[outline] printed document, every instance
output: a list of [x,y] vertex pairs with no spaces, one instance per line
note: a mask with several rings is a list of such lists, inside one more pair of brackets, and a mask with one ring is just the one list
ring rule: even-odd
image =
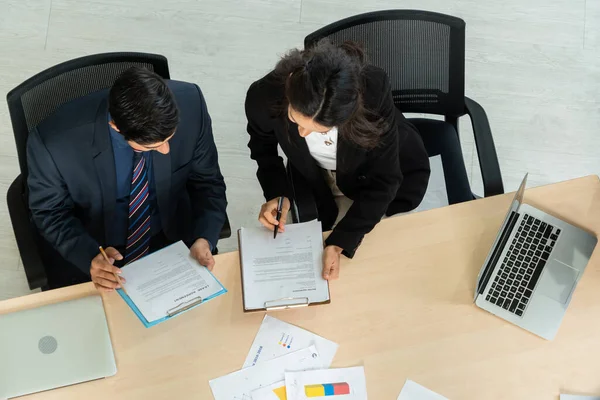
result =
[[335,398],[351,400],[367,400],[367,394],[366,381],[364,367],[357,367],[333,369],[317,370],[298,372],[285,372],[286,394],[288,400],[310,400],[314,398],[320,398],[328,396]]
[[399,396],[397,400],[449,400],[444,397],[424,387],[413,381],[407,379]]
[[190,256],[190,251],[184,243],[180,241],[123,267],[121,276],[127,280],[123,285],[127,294],[148,322],[156,321],[174,314],[189,305],[198,304],[225,291],[218,281],[206,267],[199,265],[197,261]]
[[323,362],[324,368],[329,368],[338,349],[338,344],[303,329],[267,315],[265,316],[245,361],[243,368],[247,368],[313,345],[315,346]]
[[251,393],[252,397],[252,400],[287,400],[285,381],[280,381],[273,384],[256,390]]
[[320,222],[315,220],[310,222],[287,225],[284,233],[278,233],[277,237],[273,239],[273,232],[262,227],[252,228],[241,228],[239,232],[243,292],[244,296],[244,307],[246,311],[281,307],[287,305],[298,305],[329,302],[329,289],[327,281],[322,278],[322,266],[323,242]]
[[323,368],[322,361],[315,347],[311,347],[268,361],[256,366],[243,369],[210,381],[209,382],[215,400],[231,400],[235,399],[248,400],[252,399],[252,393],[258,389],[265,387],[284,380],[286,371],[300,371]]

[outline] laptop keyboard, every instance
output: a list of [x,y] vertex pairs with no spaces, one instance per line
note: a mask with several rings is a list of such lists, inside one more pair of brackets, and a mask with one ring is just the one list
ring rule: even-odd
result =
[[512,242],[487,295],[486,300],[518,316],[522,316],[529,302],[535,286],[560,234],[561,230],[525,213]]

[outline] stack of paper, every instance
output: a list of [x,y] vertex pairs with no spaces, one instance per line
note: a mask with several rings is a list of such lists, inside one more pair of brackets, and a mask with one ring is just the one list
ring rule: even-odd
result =
[[311,345],[309,348],[300,350],[265,362],[258,366],[243,369],[225,376],[212,380],[209,382],[213,395],[216,400],[251,400],[253,391],[280,381],[285,379],[285,371],[300,371],[323,368],[323,363],[315,347]]
[[338,344],[298,327],[266,315],[264,318],[242,368],[254,366],[262,362],[270,360],[313,345],[315,346],[322,360],[325,367],[330,367],[338,348]]
[[319,398],[333,396],[337,399],[354,400],[367,400],[366,381],[363,367],[354,367],[352,368],[327,369],[307,371],[291,372],[286,372],[284,380],[252,392],[252,400],[310,400],[315,398]]
[[344,368],[312,371],[296,372],[286,372],[285,377],[285,384],[287,395],[287,400],[309,400],[326,396],[333,396],[337,399],[367,400],[366,381],[365,375],[363,367],[354,367],[352,368]]
[[247,400],[291,400],[310,399],[318,396],[337,395],[344,399],[366,400],[366,382],[363,368],[326,369],[330,366],[338,348],[337,344],[298,327],[268,316],[265,316],[241,370],[211,381],[209,383],[216,400],[242,399]]

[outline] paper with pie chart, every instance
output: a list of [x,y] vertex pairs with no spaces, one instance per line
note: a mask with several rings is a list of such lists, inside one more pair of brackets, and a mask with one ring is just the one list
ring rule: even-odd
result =
[[251,393],[252,397],[252,400],[287,400],[286,391],[285,381],[280,381],[273,384],[256,390]]
[[209,381],[209,384],[214,396],[215,400],[251,400],[253,391],[270,385],[285,379],[285,371],[301,371],[315,369],[320,369],[324,367],[318,352],[314,346],[309,347],[263,363],[254,367],[243,369]]
[[285,377],[287,400],[367,400],[367,395],[366,380],[363,366],[347,368],[330,369],[295,372],[286,372]]
[[296,326],[266,315],[261,325],[242,368],[247,368],[313,345],[316,347],[325,368],[330,366],[337,351],[339,345],[331,341]]

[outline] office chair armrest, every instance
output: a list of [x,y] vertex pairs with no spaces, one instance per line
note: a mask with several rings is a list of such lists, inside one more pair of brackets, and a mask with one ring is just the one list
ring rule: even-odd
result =
[[11,220],[17,244],[30,289],[43,288],[47,287],[48,282],[45,269],[41,258],[39,252],[37,233],[34,225],[29,216],[28,208],[23,194],[24,184],[22,175],[19,175],[13,182],[9,188],[7,194],[7,201]]
[[226,213],[226,218],[220,233],[219,235],[219,239],[223,239],[231,237],[231,228],[228,216]]
[[492,196],[504,193],[502,178],[499,163],[489,123],[487,116],[483,108],[475,101],[465,96],[465,111],[469,116],[472,123],[475,141],[484,187],[484,197]]
[[[219,240],[229,238],[231,235],[231,228],[228,216],[226,213],[226,218],[224,222],[223,226],[219,234]],[[213,246],[212,252],[213,256],[219,254],[219,251],[218,246]],[[187,246],[191,248],[191,244]]]
[[295,167],[292,166],[288,160],[286,168],[287,175],[292,191],[293,198],[291,207],[292,219],[294,223],[311,221],[318,218],[318,213],[314,196],[310,186],[306,180]]

